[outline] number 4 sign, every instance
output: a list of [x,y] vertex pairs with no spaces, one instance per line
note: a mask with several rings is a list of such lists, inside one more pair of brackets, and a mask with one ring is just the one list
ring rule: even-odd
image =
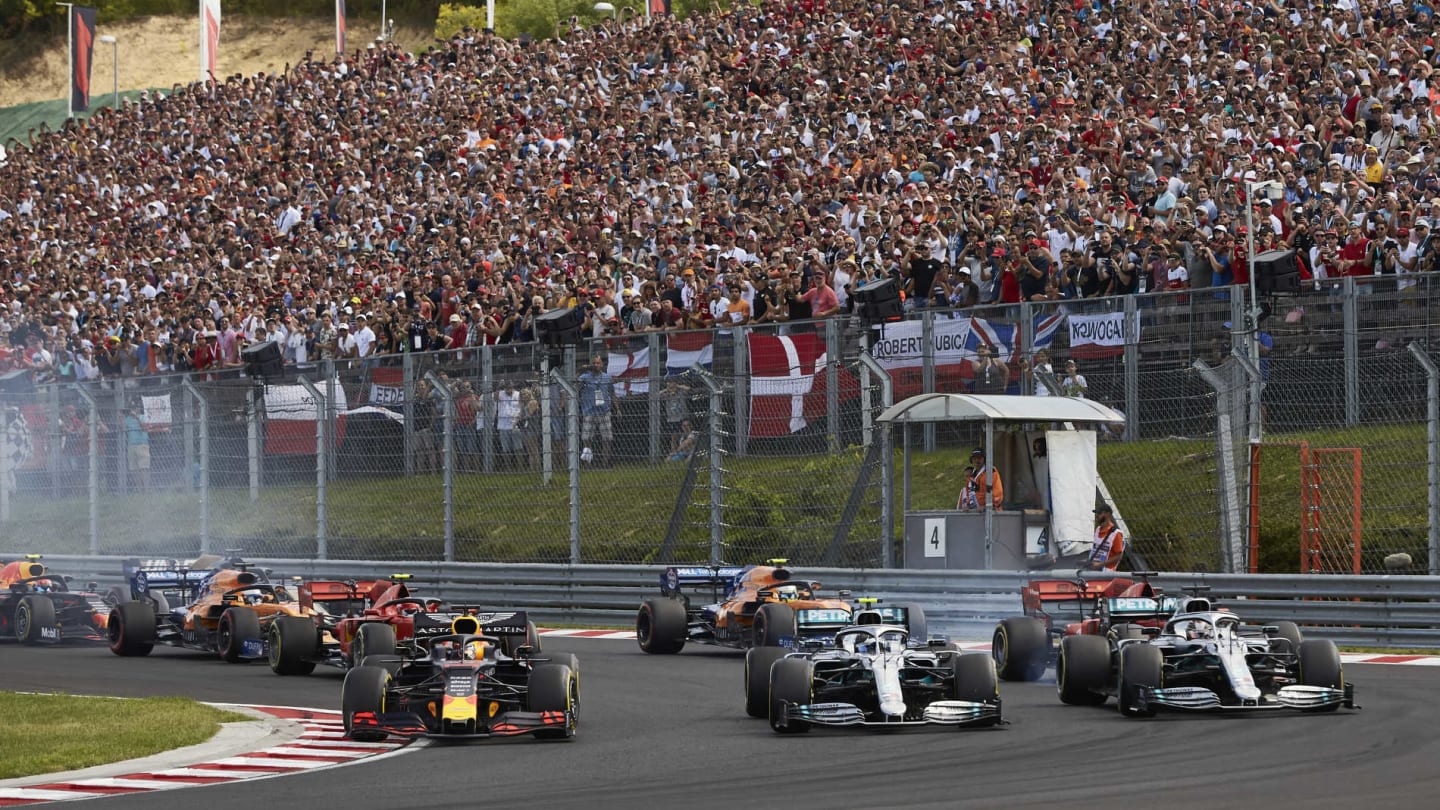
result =
[[946,546],[946,527],[944,518],[925,518],[924,523],[924,557],[929,558],[943,558],[947,557]]

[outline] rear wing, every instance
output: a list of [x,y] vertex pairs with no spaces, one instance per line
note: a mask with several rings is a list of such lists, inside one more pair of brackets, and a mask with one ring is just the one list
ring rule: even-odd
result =
[[1173,596],[1161,596],[1159,597],[1116,597],[1105,599],[1101,604],[1102,614],[1107,615],[1112,619],[1152,619],[1167,618],[1177,612],[1181,607],[1181,598]]
[[822,632],[834,632],[854,624],[854,616],[850,611],[837,608],[801,608],[795,610],[796,623],[797,629],[802,635],[807,635]]
[[367,596],[376,583],[384,580],[343,581],[331,580],[316,580],[300,583],[298,587],[298,600],[302,609],[309,610],[317,604],[324,606],[327,612],[343,614],[362,611],[368,606]]
[[166,595],[167,599],[173,596],[184,602],[192,599],[196,590],[214,571],[209,567],[198,570],[191,567],[191,563],[184,563],[176,560],[131,558],[124,561],[123,570],[132,598],[139,598],[156,591]]
[[682,588],[709,586],[714,589],[729,588],[737,577],[745,571],[745,567],[735,566],[705,566],[675,567],[671,566],[660,574],[661,592],[668,596],[680,595]]

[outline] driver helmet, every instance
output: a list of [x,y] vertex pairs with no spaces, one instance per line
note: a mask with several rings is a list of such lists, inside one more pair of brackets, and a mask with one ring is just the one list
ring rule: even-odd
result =
[[473,640],[465,644],[463,656],[465,660],[481,660],[484,658],[487,644],[480,640]]
[[1208,624],[1204,622],[1196,620],[1188,623],[1185,632],[1186,638],[1191,640],[1207,638],[1211,636]]
[[855,652],[863,654],[873,654],[877,648],[875,637],[866,635],[858,637],[855,646]]
[[776,589],[775,593],[779,601],[784,602],[794,601],[799,598],[799,592],[797,587],[793,585],[785,585]]

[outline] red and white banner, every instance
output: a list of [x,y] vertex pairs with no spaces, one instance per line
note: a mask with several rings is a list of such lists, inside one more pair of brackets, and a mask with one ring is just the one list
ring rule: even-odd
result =
[[70,9],[70,60],[71,88],[70,113],[83,112],[88,110],[89,102],[93,48],[96,36],[97,8],[73,5]]
[[370,385],[367,402],[373,406],[394,407],[403,407],[405,398],[404,393],[403,368],[381,367],[372,369],[370,373]]
[[342,55],[345,53],[346,45],[346,17],[345,0],[336,0],[335,12],[336,18],[336,53]]
[[[1070,356],[1078,358],[1099,358],[1116,356],[1123,353],[1127,338],[1123,311],[1100,315],[1069,315],[1068,320]],[[1138,342],[1140,329],[1138,311],[1133,323],[1133,340]]]
[[[272,385],[265,387],[264,401],[266,417],[264,453],[274,455],[310,455],[316,453],[316,401],[302,385]],[[329,412],[335,414],[337,423],[336,445],[344,434],[344,420],[347,409],[344,388],[337,383],[334,387],[336,400]],[[326,389],[322,384],[319,388],[323,396]]]
[[649,348],[639,348],[631,354],[616,350],[611,350],[608,355],[607,373],[613,378],[614,386],[613,390],[616,397],[643,395],[649,392]]
[[749,435],[753,438],[782,437],[803,430],[813,418],[824,415],[826,408],[825,366],[827,360],[823,335],[804,333],[788,336],[750,334],[749,339],[751,386]]
[[709,369],[713,362],[713,333],[707,331],[681,332],[667,336],[666,375],[675,375],[683,373],[696,365]]
[[200,0],[199,67],[199,79],[202,83],[212,79],[219,81],[216,72],[216,60],[221,24],[221,0]]

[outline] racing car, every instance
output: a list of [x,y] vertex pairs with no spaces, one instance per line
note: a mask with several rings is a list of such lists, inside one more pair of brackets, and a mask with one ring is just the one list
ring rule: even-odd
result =
[[107,619],[106,635],[111,651],[120,656],[148,656],[156,643],[218,653],[223,660],[231,663],[264,658],[264,630],[278,616],[303,616],[304,611],[288,587],[271,582],[266,571],[255,571],[239,557],[206,556],[182,565],[174,561],[127,561],[125,568],[132,598],[114,605]]
[[1338,650],[1330,640],[1295,640],[1282,633],[1280,627],[1247,625],[1229,611],[1215,608],[1209,598],[1194,596],[1160,628],[1145,628],[1138,639],[1076,634],[1063,638],[1056,667],[1059,700],[1073,705],[1103,705],[1112,694],[1122,715],[1130,717],[1151,717],[1160,709],[1200,711],[1250,711],[1287,708],[1305,711],[1328,711],[1355,707],[1353,685],[1345,682]]
[[780,734],[805,733],[813,726],[857,726],[894,728],[919,725],[994,726],[1002,721],[997,675],[992,658],[982,653],[963,654],[941,639],[921,646],[912,644],[910,632],[903,626],[891,624],[860,624],[840,629],[830,645],[807,643],[793,651],[783,648],[754,648],[747,653],[747,714],[756,715],[759,687],[748,685],[749,673],[768,672],[765,705],[771,729]]
[[[780,645],[798,639],[832,639],[837,631],[852,624],[853,606],[847,601],[849,593],[841,591],[838,598],[819,598],[820,583],[795,579],[784,559],[772,559],[765,565],[741,567],[668,567],[660,576],[661,596],[644,599],[636,619],[637,642],[644,652],[655,654],[679,653],[688,642],[739,648]],[[912,627],[918,637],[925,637],[924,612],[917,605],[910,608]],[[694,605],[684,588],[708,589],[706,604]]]
[[346,674],[342,690],[342,710],[347,736],[360,741],[384,740],[387,736],[469,739],[531,735],[540,739],[568,739],[574,737],[580,696],[578,659],[569,654],[541,658],[526,644],[507,652],[501,642],[504,636],[523,636],[531,625],[524,612],[461,615],[453,620],[449,633],[432,637],[426,654],[414,657],[370,654]]
[[[318,664],[345,669],[358,665],[368,655],[394,655],[400,652],[409,657],[425,654],[431,638],[452,633],[452,623],[459,614],[479,612],[478,606],[446,606],[441,600],[420,598],[408,587],[409,574],[396,574],[385,580],[359,581],[314,581],[298,584],[298,604],[306,616],[276,616],[266,629],[266,657],[273,672],[283,675],[310,674]],[[540,637],[532,622],[521,635],[501,635],[501,646],[508,655],[521,645],[528,645],[535,652],[540,652]]]
[[[1132,577],[1090,581],[1078,574],[1075,579],[1038,579],[1029,581],[1021,591],[1025,616],[1004,619],[998,623],[992,638],[991,650],[1001,679],[1011,681],[1030,681],[1038,679],[1055,662],[1060,640],[1071,635],[1138,637],[1145,627],[1159,628],[1178,606],[1180,597],[1165,596],[1148,581],[1152,572],[1134,572]],[[1292,623],[1283,623],[1288,634],[1299,634]]]
[[22,559],[0,564],[0,639],[11,638],[28,645],[56,643],[73,640],[102,641],[108,610],[100,597],[94,593],[98,586],[90,585],[86,593],[69,591],[70,577],[53,573],[41,562],[42,556],[31,554]]

